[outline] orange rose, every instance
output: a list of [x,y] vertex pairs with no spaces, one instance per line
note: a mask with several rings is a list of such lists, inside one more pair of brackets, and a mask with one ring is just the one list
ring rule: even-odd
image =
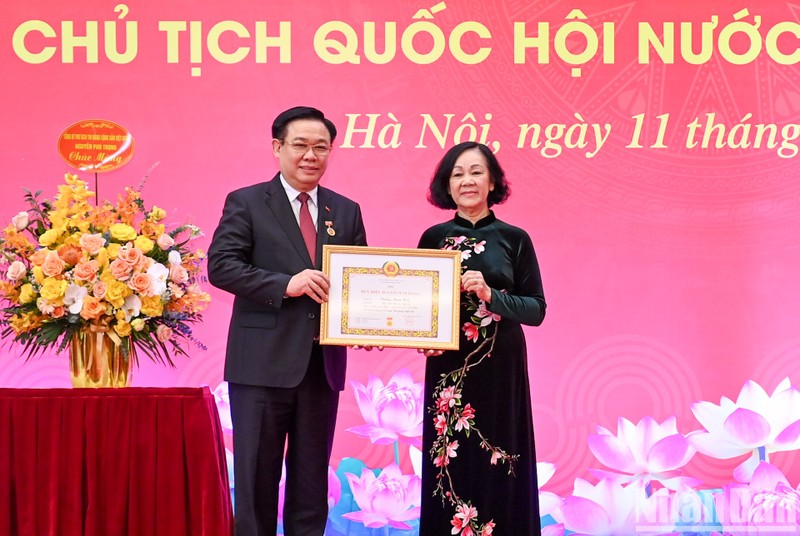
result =
[[187,282],[189,278],[187,270],[180,265],[171,265],[169,271],[169,277],[171,282],[178,284],[182,284]]
[[137,267],[142,263],[144,259],[144,255],[140,249],[135,247],[130,247],[126,245],[120,248],[117,259],[121,260],[131,267]]
[[94,281],[97,276],[99,268],[99,263],[95,260],[80,262],[74,268],[73,275],[76,280],[83,281]]
[[133,276],[127,282],[128,286],[136,292],[141,295],[149,295],[148,291],[150,286],[150,277],[146,273],[138,272],[133,274]]
[[45,257],[42,267],[44,274],[49,277],[54,277],[62,273],[66,264],[64,260],[54,251],[49,251]]
[[125,262],[119,258],[118,258],[110,262],[109,269],[114,278],[121,281],[126,281],[130,276],[132,271],[132,267]]
[[58,250],[58,255],[66,264],[71,265],[76,265],[81,259],[82,255],[82,251],[80,247],[76,245],[62,245]]
[[158,340],[162,342],[167,342],[172,338],[173,334],[173,330],[169,327],[165,325],[159,324],[156,330],[156,335]]
[[97,255],[102,248],[105,244],[105,240],[101,234],[83,234],[80,239],[80,245],[91,255]]
[[35,251],[30,257],[31,263],[36,266],[42,266],[45,258],[49,251],[48,249],[44,248]]
[[107,290],[107,286],[105,282],[101,281],[96,281],[92,288],[92,293],[96,298],[100,299],[104,298]]
[[92,296],[84,297],[80,316],[86,320],[91,320],[100,318],[105,312],[105,306],[101,300]]

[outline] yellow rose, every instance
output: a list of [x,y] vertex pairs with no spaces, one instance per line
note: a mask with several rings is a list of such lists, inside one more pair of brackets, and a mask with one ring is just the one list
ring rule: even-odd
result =
[[99,279],[107,285],[107,286],[112,284],[116,280],[109,270],[101,270],[99,277]]
[[49,229],[39,237],[39,244],[46,247],[51,245],[55,243],[58,239],[61,234],[59,230],[55,229]]
[[133,330],[140,332],[144,330],[145,326],[145,321],[140,318],[136,318],[131,321],[130,324]]
[[40,292],[41,296],[51,303],[60,303],[68,286],[67,281],[53,278],[46,278],[44,281]]
[[134,242],[135,247],[139,248],[145,255],[152,250],[154,246],[154,242],[146,236],[141,235],[137,236]]
[[104,249],[106,249],[108,258],[112,259],[116,259],[121,245],[116,243],[111,243]]
[[45,276],[43,270],[41,266],[34,266],[32,270],[33,275],[34,279],[38,284],[42,284],[43,280],[44,282]]
[[156,206],[153,206],[149,214],[147,219],[151,221],[156,222],[160,221],[166,217],[166,211],[163,209]]
[[150,296],[146,297],[142,297],[142,304],[140,310],[141,314],[150,317],[157,317],[162,315],[163,311],[163,304],[161,298],[158,296]]
[[30,283],[25,283],[20,289],[19,300],[21,304],[25,304],[33,302],[37,297],[37,295]]
[[112,280],[107,282],[108,287],[105,296],[105,300],[113,305],[114,307],[119,308],[124,304],[124,299],[133,292],[126,284],[116,280]]
[[121,242],[125,242],[133,240],[136,238],[137,234],[133,227],[126,224],[118,223],[110,226],[110,232],[113,239]]
[[[107,267],[109,263],[109,254],[107,248],[104,247],[99,250],[95,258],[101,268]],[[119,244],[111,244],[117,247],[117,251],[119,248]]]
[[119,322],[119,321],[115,324],[114,329],[118,335],[122,337],[128,337],[131,333],[131,324],[123,320],[123,321]]

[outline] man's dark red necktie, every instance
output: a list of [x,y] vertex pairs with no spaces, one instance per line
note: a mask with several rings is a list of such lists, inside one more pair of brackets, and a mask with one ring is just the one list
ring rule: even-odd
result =
[[300,229],[308,251],[313,264],[316,264],[316,246],[317,232],[308,207],[308,201],[310,197],[308,193],[302,192],[297,196],[301,203],[299,218]]

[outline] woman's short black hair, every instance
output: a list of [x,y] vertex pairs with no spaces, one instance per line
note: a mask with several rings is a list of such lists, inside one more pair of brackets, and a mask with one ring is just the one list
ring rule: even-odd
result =
[[448,191],[450,178],[457,159],[465,151],[472,149],[478,149],[484,156],[487,162],[489,174],[494,188],[488,195],[488,207],[504,202],[510,196],[510,187],[505,178],[505,174],[496,157],[487,146],[478,142],[469,141],[460,143],[448,150],[437,166],[431,181],[428,194],[428,201],[436,207],[444,209],[457,209],[456,205]]
[[315,108],[303,106],[297,106],[284,111],[276,117],[272,125],[272,134],[273,138],[284,141],[287,131],[288,124],[295,120],[308,119],[320,121],[325,125],[330,135],[331,143],[335,140],[337,133],[335,125],[319,110]]

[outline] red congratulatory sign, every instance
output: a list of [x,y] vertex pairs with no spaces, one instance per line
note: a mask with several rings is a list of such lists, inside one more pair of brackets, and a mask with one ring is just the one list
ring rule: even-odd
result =
[[123,127],[111,121],[95,119],[76,122],[63,131],[58,140],[58,151],[62,158],[71,166],[79,170],[100,173],[114,170],[126,164],[132,157],[134,150],[134,140],[129,131]]

